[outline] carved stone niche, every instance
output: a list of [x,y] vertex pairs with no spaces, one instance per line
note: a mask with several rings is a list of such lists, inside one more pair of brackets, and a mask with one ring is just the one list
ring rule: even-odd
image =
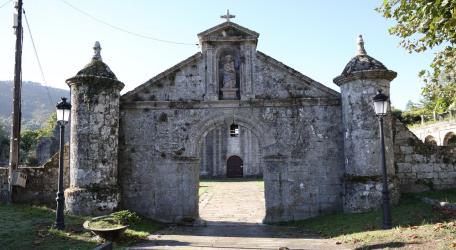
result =
[[233,50],[226,50],[219,54],[218,59],[218,68],[219,90],[219,95],[220,99],[227,100],[233,100],[240,99],[240,63],[239,55]]

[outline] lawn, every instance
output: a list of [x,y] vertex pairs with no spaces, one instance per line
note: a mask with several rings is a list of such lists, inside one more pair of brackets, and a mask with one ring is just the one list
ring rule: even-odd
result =
[[388,248],[427,249],[455,249],[456,245],[456,214],[452,212],[443,210],[437,210],[419,200],[419,195],[403,194],[399,205],[392,208],[393,229],[389,230],[380,230],[382,215],[381,211],[375,211],[366,213],[354,214],[338,214],[322,216],[302,221],[287,223],[286,224],[300,227],[317,232],[321,235],[335,240],[338,244],[342,244],[357,249],[381,249]]
[[[45,207],[40,207],[28,205],[21,205],[17,204],[11,205],[0,204],[0,216],[1,220],[0,229],[0,235],[1,249],[92,249],[101,242],[90,232],[83,229],[81,224],[87,219],[83,217],[65,215],[65,223],[66,227],[64,231],[54,230],[52,226],[55,220],[55,211]],[[121,248],[135,243],[144,239],[150,234],[160,229],[162,225],[146,219],[142,219],[139,223],[130,227],[125,233],[119,242],[115,244],[115,248]]]
[[441,201],[452,203],[456,203],[456,189],[450,189],[448,190],[444,190],[437,192],[426,192],[420,193],[420,196],[435,199]]

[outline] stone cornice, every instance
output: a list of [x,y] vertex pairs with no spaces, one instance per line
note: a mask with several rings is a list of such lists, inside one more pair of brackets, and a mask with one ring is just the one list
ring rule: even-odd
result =
[[231,27],[240,31],[244,33],[249,37],[253,37],[257,39],[260,35],[256,32],[246,28],[236,23],[232,22],[225,22],[223,23],[222,23],[197,34],[197,35],[201,42],[201,40],[207,40],[207,37],[209,37],[214,33],[222,29],[229,27]]
[[77,75],[66,80],[67,85],[71,87],[73,85],[75,85],[79,83],[96,84],[102,84],[106,87],[110,87],[114,86],[120,89],[120,90],[124,88],[124,83],[116,79],[111,78],[107,77],[90,75]]
[[288,107],[311,106],[339,106],[341,102],[340,98],[291,98],[289,99],[271,100],[263,99],[241,100],[227,100],[205,101],[151,101],[121,102],[120,109],[152,109],[156,110],[171,109],[200,109],[223,108],[250,108],[255,107],[259,108],[266,107]]
[[353,72],[347,75],[341,75],[333,79],[333,81],[336,85],[340,86],[345,83],[356,80],[365,79],[383,79],[391,81],[392,80],[397,77],[397,73],[393,71],[389,70],[365,70],[363,71],[359,71]]

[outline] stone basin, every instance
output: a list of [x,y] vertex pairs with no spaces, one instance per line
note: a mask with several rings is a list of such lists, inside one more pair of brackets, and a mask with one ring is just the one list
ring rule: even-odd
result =
[[111,228],[99,229],[101,228],[94,228],[90,226],[90,222],[94,222],[94,221],[109,217],[110,216],[99,216],[101,217],[96,217],[86,221],[83,223],[83,227],[87,230],[91,231],[98,236],[108,241],[114,241],[119,238],[122,233],[130,226],[128,225],[122,225],[117,227]]

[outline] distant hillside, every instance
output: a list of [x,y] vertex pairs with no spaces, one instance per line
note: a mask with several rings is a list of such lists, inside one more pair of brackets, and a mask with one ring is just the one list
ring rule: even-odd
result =
[[[55,105],[60,99],[60,97],[69,97],[69,92],[70,91],[56,88],[48,87],[49,95],[48,94],[45,86],[35,82],[25,81],[22,84],[22,127],[34,129],[42,127],[52,112],[55,112]],[[12,91],[13,85],[12,81],[0,81],[0,122],[8,126],[11,124],[12,103]]]

